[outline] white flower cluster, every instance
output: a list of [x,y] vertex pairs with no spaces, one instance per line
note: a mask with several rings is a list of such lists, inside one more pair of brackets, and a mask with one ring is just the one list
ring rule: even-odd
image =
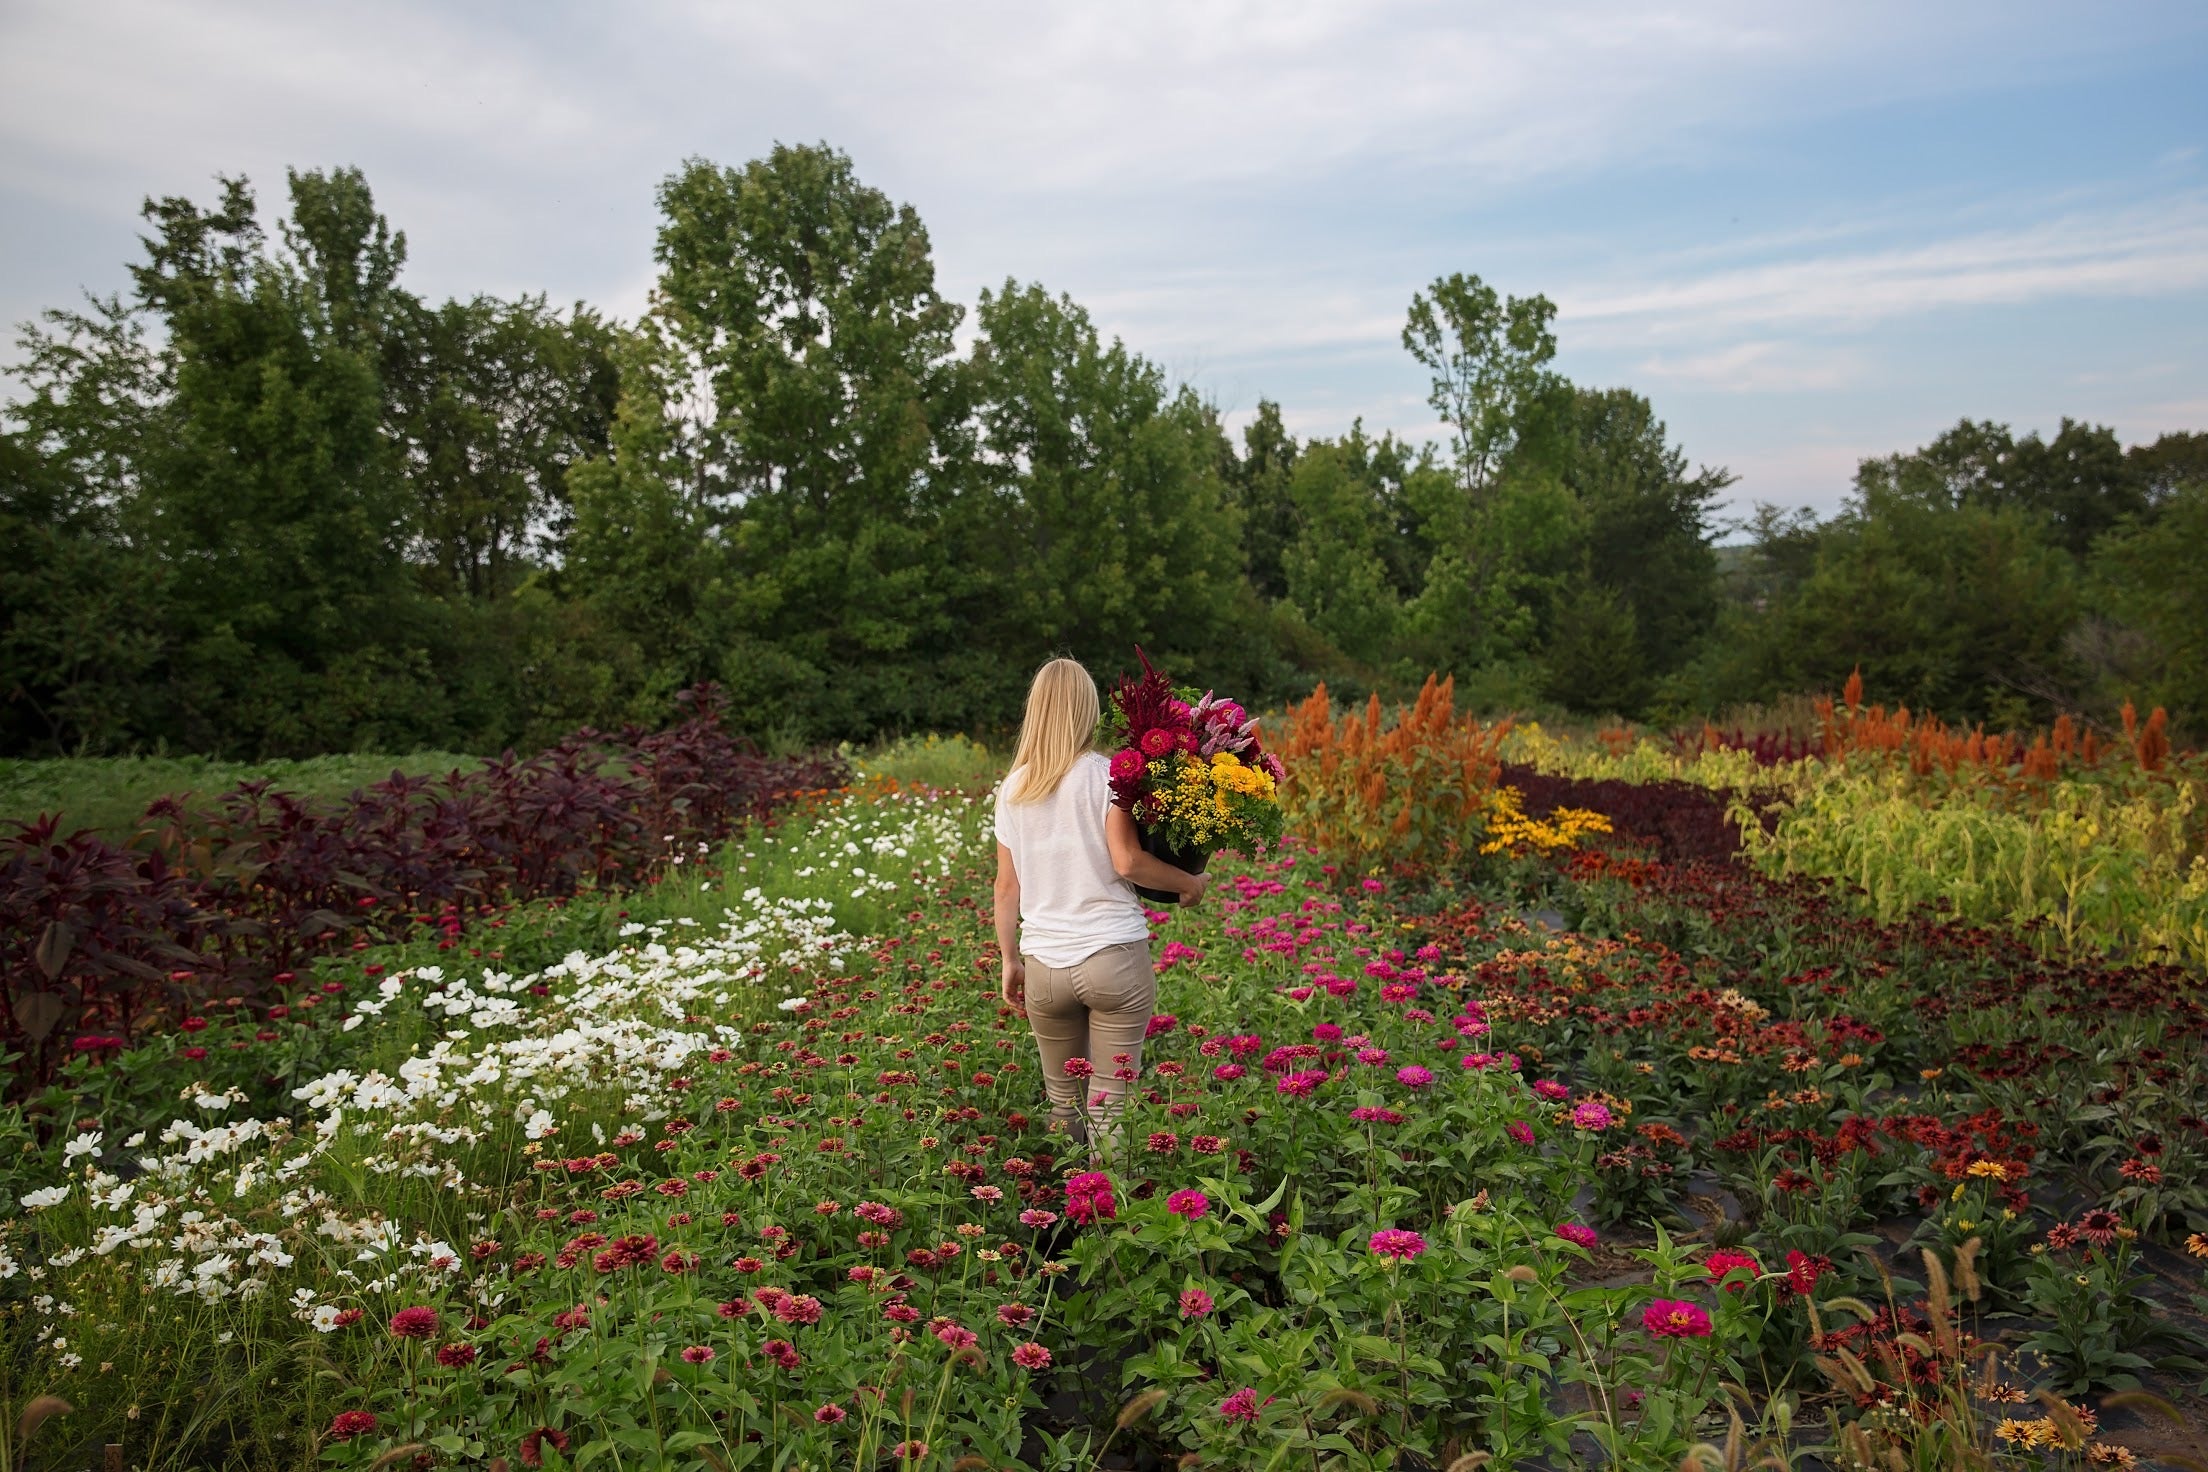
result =
[[[471,1151],[510,1122],[530,1142],[558,1134],[563,1100],[590,1113],[665,1117],[669,1078],[707,1051],[741,1046],[739,1031],[724,1021],[740,992],[802,991],[843,963],[855,940],[835,928],[826,900],[772,899],[753,888],[717,931],[675,921],[636,929],[632,942],[606,955],[572,954],[537,974],[452,978],[434,966],[382,979],[377,997],[357,1003],[347,1026],[426,1029],[426,1039],[389,1068],[336,1069],[292,1091],[306,1118],[207,1120],[245,1097],[188,1087],[181,1098],[200,1118],[174,1117],[136,1158],[137,1176],[126,1182],[96,1165],[105,1137],[92,1131],[68,1141],[63,1160],[77,1175],[22,1196],[27,1212],[49,1214],[72,1200],[81,1179],[85,1210],[38,1217],[47,1254],[34,1279],[98,1258],[136,1278],[143,1290],[211,1301],[259,1298],[286,1278],[293,1314],[327,1332],[338,1320],[327,1293],[367,1294],[462,1272],[463,1255],[429,1231],[408,1231],[367,1203],[381,1192],[362,1183],[379,1175],[423,1182],[438,1193],[466,1191]],[[362,1214],[342,1212],[318,1182],[350,1196]],[[65,1356],[57,1322],[46,1323],[43,1343]],[[19,1272],[15,1256],[0,1252],[0,1279]]]

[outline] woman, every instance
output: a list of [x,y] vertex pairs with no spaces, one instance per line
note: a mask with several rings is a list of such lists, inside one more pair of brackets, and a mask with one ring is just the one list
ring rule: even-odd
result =
[[1147,922],[1133,886],[1176,892],[1187,905],[1200,901],[1209,882],[1145,853],[1131,817],[1111,802],[1108,758],[1090,749],[1100,710],[1097,687],[1081,663],[1061,658],[1045,663],[1033,680],[1011,772],[1000,786],[995,809],[998,867],[995,888],[995,931],[1002,958],[1002,996],[1029,1021],[1037,1042],[1053,1121],[1089,1142],[1091,1119],[1099,1126],[1093,1144],[1102,1149],[1129,1084],[1134,1080],[1157,989]]

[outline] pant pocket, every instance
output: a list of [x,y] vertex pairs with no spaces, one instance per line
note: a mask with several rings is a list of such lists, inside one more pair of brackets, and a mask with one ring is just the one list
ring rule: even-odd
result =
[[1092,1010],[1113,1013],[1142,1012],[1146,1014],[1154,1010],[1157,982],[1147,942],[1135,942],[1109,948],[1095,958],[1088,1002]]

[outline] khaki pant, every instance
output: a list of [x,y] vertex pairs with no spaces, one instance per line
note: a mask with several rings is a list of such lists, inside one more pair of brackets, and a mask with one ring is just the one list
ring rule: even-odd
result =
[[[1024,954],[1026,1011],[1037,1042],[1053,1121],[1100,1150],[1108,1145],[1127,1090],[1139,1070],[1144,1039],[1157,997],[1157,980],[1147,939],[1107,946],[1068,968],[1049,967]],[[1077,1057],[1093,1064],[1094,1076],[1084,1079],[1067,1075],[1064,1064]]]

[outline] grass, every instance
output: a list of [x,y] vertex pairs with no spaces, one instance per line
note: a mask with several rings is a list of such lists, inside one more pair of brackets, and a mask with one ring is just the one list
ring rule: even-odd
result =
[[[246,780],[269,779],[280,789],[312,799],[335,799],[384,779],[395,770],[415,776],[475,767],[480,757],[427,750],[402,756],[376,753],[336,754],[298,760],[228,762],[199,756],[0,760],[0,822],[27,823],[41,814],[59,813],[64,832],[87,827],[119,840],[134,832],[148,805],[162,796],[189,794],[207,801]],[[856,777],[943,788],[984,789],[1000,776],[1001,755],[961,735],[909,737],[863,749],[844,749]]]
[[395,769],[415,776],[477,766],[480,757],[432,751],[407,755],[347,754],[253,763],[219,761],[202,757],[139,757],[0,760],[0,820],[26,823],[42,813],[60,813],[65,831],[89,827],[115,838],[128,837],[151,802],[163,796],[186,793],[208,800],[245,780],[270,779],[281,789],[312,798],[338,798],[389,776]]

